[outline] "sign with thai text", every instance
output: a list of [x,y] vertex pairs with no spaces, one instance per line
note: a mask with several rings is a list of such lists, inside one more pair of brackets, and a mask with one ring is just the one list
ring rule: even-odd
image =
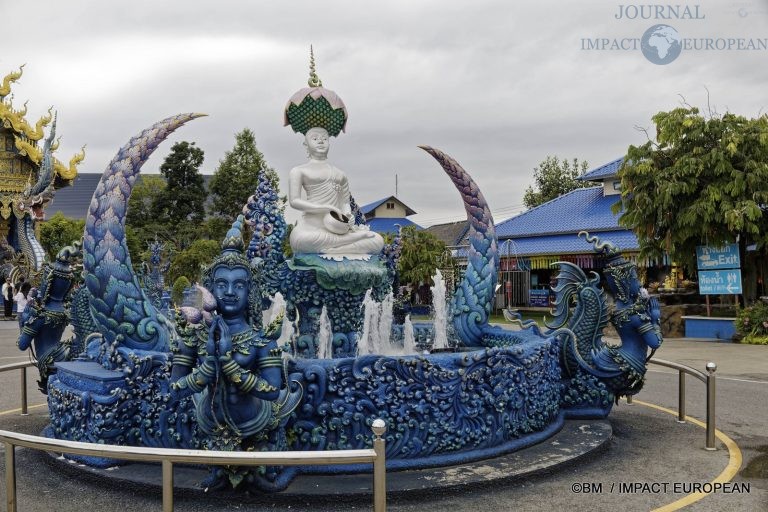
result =
[[740,269],[729,269],[725,270],[698,271],[699,293],[703,295],[738,294],[742,294],[742,285]]
[[700,270],[713,270],[733,268],[740,268],[740,261],[738,244],[728,244],[722,247],[697,246],[696,250],[697,262],[697,268]]
[[549,307],[549,290],[543,289],[530,289],[529,292],[529,307]]

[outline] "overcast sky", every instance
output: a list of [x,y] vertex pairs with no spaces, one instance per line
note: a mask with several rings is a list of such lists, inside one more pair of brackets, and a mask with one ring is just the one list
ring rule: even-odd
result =
[[533,168],[548,155],[588,160],[591,169],[623,155],[628,146],[646,140],[636,127],[650,127],[653,114],[679,106],[681,95],[688,103],[706,108],[708,93],[712,108],[753,117],[768,110],[768,50],[686,50],[670,65],[651,64],[639,50],[584,50],[584,38],[634,39],[658,22],[672,26],[685,38],[768,39],[768,0],[679,2],[701,19],[616,19],[621,6],[639,6],[626,0],[521,2],[505,0],[270,1],[184,0],[168,1],[0,0],[0,77],[26,63],[23,77],[13,88],[15,106],[29,100],[28,120],[34,122],[52,104],[58,112],[62,141],[57,157],[65,162],[86,143],[88,155],[79,172],[101,172],[120,146],[147,126],[172,114],[201,111],[210,115],[184,126],[157,150],[143,171],[155,173],[174,141],[192,140],[205,151],[204,173],[212,173],[234,141],[234,134],[247,126],[255,132],[258,146],[285,185],[289,169],[305,160],[301,136],[282,126],[283,107],[292,93],[307,85],[309,44],[314,45],[319,77],[344,100],[350,115],[346,132],[332,140],[330,161],[347,173],[355,197],[361,205],[395,193],[395,174],[399,179],[399,198],[419,213],[410,219],[425,226],[463,218],[460,197],[434,160],[415,146],[425,143],[452,155],[474,176],[499,222],[522,210],[522,193],[532,181]]

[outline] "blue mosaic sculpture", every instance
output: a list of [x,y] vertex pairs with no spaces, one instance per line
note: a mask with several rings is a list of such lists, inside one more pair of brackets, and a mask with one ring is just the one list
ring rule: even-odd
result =
[[170,266],[170,261],[163,258],[163,252],[165,249],[165,244],[156,240],[148,242],[148,248],[150,252],[150,257],[149,262],[142,262],[139,278],[140,285],[156,309],[160,310],[165,315],[169,314],[170,298],[168,294],[165,290],[165,280],[164,276]]
[[[597,289],[600,277],[594,273],[590,279],[575,265],[563,262],[559,263],[560,269],[555,290],[558,295],[556,304],[554,324],[568,316],[569,303],[575,292],[583,296],[575,302],[580,310],[573,313],[574,317],[581,314],[595,316],[597,321],[582,321],[563,337],[564,367],[566,374],[571,375],[578,368],[600,379],[617,400],[621,396],[636,394],[642,388],[647,362],[662,342],[659,320],[660,310],[657,299],[650,297],[638,282],[636,265],[624,259],[615,245],[609,242],[603,242],[585,232],[579,232],[589,242],[594,244],[595,252],[604,253],[606,259],[603,271],[615,303],[614,308],[610,315],[601,290]],[[619,347],[606,344],[602,339],[602,328],[609,319],[623,341]]]
[[20,350],[31,348],[38,366],[40,377],[38,385],[42,393],[47,393],[47,383],[51,374],[55,372],[55,363],[69,360],[79,354],[83,348],[82,338],[74,337],[62,340],[63,333],[71,319],[66,306],[72,295],[72,291],[79,279],[75,261],[80,254],[80,243],[76,242],[73,246],[63,248],[58,254],[56,260],[53,264],[46,262],[43,266],[42,285],[23,312],[19,312],[21,329],[17,344]]
[[465,170],[454,160],[440,151],[427,146],[420,146],[438,161],[461,194],[469,225],[467,259],[467,267],[465,276],[451,299],[452,322],[457,335],[465,346],[472,347],[486,346],[483,340],[491,311],[494,291],[497,279],[499,258],[497,242],[493,220],[490,210],[479,188]]
[[[47,434],[62,439],[134,445],[233,450],[264,449],[318,450],[367,447],[373,418],[387,421],[387,466],[393,469],[455,464],[502,454],[541,441],[559,430],[566,417],[605,417],[618,396],[635,393],[642,386],[648,349],[659,347],[658,305],[640,290],[635,270],[612,245],[588,238],[606,257],[606,280],[617,301],[611,312],[595,274],[589,276],[570,263],[560,263],[554,319],[545,330],[533,324],[515,332],[488,324],[500,259],[490,210],[475,182],[457,162],[437,149],[423,147],[439,162],[461,194],[470,224],[468,268],[451,302],[452,323],[461,352],[393,357],[375,355],[357,356],[357,338],[363,321],[360,306],[367,289],[379,300],[393,289],[400,241],[396,240],[377,254],[325,257],[321,254],[294,254],[287,259],[282,249],[288,234],[277,191],[264,175],[225,239],[221,253],[204,273],[203,309],[182,308],[166,317],[146,295],[133,272],[125,240],[125,211],[131,189],[144,160],[171,131],[197,115],[188,113],[161,121],[130,141],[115,157],[101,180],[89,210],[83,249],[86,287],[73,294],[80,339],[88,342],[79,359],[57,362],[48,384],[51,423]],[[363,471],[366,467],[229,468],[212,472],[205,484],[274,491],[283,489],[300,472]],[[286,317],[298,325],[293,354],[285,354],[277,344],[282,318],[263,328],[260,317],[278,291],[286,298]],[[346,118],[321,101],[305,102],[301,97],[292,112],[309,133],[313,105],[321,109],[340,131]],[[330,358],[317,360],[319,316],[325,305],[332,329]],[[602,342],[602,329],[612,319],[623,341],[619,348]],[[358,225],[363,221],[350,196],[347,221]],[[41,326],[33,336],[53,341],[59,331]],[[245,254],[241,230],[246,222],[254,229]],[[417,324],[416,329],[424,344],[431,327]],[[57,274],[51,273],[44,285],[54,290]],[[110,465],[114,461],[86,460],[91,464]],[[61,307],[54,304],[39,308],[41,313]],[[22,341],[26,344],[33,338],[31,330]]]
[[[284,385],[282,350],[275,344],[280,324],[273,325],[265,335],[254,324],[253,319],[261,316],[260,301],[256,294],[260,289],[253,285],[254,269],[243,253],[242,227],[243,217],[239,216],[229,231],[222,245],[222,252],[203,273],[203,283],[209,296],[204,302],[216,304],[213,316],[185,314],[186,324],[182,330],[179,343],[173,347],[173,364],[171,376],[172,403],[195,393],[194,408],[197,425],[207,448],[221,450],[253,450],[269,440],[269,434],[299,405],[303,389],[297,384],[292,391]],[[236,487],[248,472],[230,471],[230,479]],[[225,471],[216,471],[210,484],[216,484]]]

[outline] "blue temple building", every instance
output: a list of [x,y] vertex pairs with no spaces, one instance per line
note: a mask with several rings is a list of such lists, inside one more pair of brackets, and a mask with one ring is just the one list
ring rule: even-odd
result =
[[595,185],[574,190],[496,225],[501,261],[499,281],[501,286],[497,292],[497,306],[530,307],[549,307],[550,283],[556,272],[549,266],[558,261],[569,261],[585,269],[597,269],[600,263],[591,247],[577,234],[583,230],[613,242],[621,248],[626,258],[637,264],[640,272],[654,266],[655,262],[638,260],[639,244],[635,234],[619,225],[619,215],[614,214],[610,208],[620,200],[620,181],[617,174],[624,158],[618,158],[588,172],[578,179]]
[[391,234],[396,234],[399,227],[415,226],[419,231],[423,228],[406,218],[417,213],[394,196],[389,196],[360,207],[360,211],[365,215],[366,222],[371,230],[383,235],[388,233]]

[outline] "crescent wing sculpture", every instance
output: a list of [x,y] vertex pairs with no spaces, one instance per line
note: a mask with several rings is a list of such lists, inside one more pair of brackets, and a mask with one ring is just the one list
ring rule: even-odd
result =
[[489,207],[482,193],[470,175],[452,158],[441,151],[428,146],[419,146],[438,161],[461,195],[469,224],[469,245],[467,257],[468,263],[465,275],[451,300],[452,322],[457,334],[464,345],[474,347],[484,346],[482,342],[484,330],[488,325],[489,317],[491,313],[499,261],[499,256],[494,223]]
[[204,114],[189,113],[172,116],[151,126],[133,138],[119,150],[106,169],[93,195],[87,216],[83,244],[85,282],[91,295],[90,307],[91,313],[106,342],[111,344],[119,337],[118,343],[133,349],[167,351],[173,330],[168,321],[152,304],[141,288],[132,267],[125,234],[125,221],[129,197],[142,166],[159,144],[175,130],[187,122]]

